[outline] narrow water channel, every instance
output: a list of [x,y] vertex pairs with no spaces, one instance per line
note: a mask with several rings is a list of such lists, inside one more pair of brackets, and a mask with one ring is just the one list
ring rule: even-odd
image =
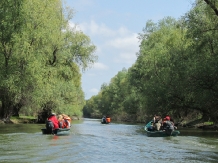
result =
[[189,129],[189,130],[180,129],[181,133],[178,137],[147,137],[143,129],[144,125],[110,123],[112,124],[101,124],[99,119],[85,119],[80,121],[74,121],[72,125],[70,135],[64,136],[42,135],[41,130],[45,125],[31,124],[7,125],[0,125],[0,162],[9,163],[36,163],[40,162],[51,163],[60,163],[64,162],[73,163],[115,163],[113,162],[122,163],[170,163],[168,162],[177,163],[206,163],[218,163],[218,131],[216,132]]

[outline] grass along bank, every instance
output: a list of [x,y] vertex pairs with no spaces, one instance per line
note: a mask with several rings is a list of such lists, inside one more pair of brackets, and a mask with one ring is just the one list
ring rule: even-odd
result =
[[37,118],[32,116],[24,116],[20,115],[22,116],[17,117],[19,116],[12,116],[10,119],[11,123],[17,124],[22,123],[37,123]]

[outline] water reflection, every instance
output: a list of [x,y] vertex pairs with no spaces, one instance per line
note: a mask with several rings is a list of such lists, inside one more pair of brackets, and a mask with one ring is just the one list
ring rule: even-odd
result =
[[213,138],[217,138],[218,136],[218,131],[212,131],[199,129],[195,129],[191,128],[192,129],[188,128],[189,129],[185,128],[180,128],[178,129],[182,132],[180,132],[180,136],[195,136],[200,137]]

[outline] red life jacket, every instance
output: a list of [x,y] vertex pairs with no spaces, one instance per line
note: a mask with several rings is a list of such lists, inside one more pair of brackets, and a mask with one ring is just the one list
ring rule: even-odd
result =
[[54,129],[58,129],[59,127],[59,123],[55,115],[52,115],[48,117],[48,120],[52,122],[54,126]]

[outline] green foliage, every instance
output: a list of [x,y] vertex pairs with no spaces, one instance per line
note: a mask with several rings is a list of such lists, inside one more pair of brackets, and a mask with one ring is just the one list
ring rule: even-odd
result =
[[27,0],[13,1],[9,0],[7,1],[1,1],[0,18],[1,18],[0,31],[0,75],[1,79],[0,84],[0,99],[1,103],[0,112],[0,117],[8,118],[12,115],[21,112],[30,115],[35,115],[40,111],[45,110],[68,114],[81,116],[83,107],[85,103],[84,96],[81,86],[81,74],[80,69],[84,70],[91,66],[98,58],[94,55],[95,47],[91,42],[89,37],[73,28],[69,27],[68,23],[71,16],[71,12],[64,8],[61,0]]
[[[217,100],[218,80],[218,71],[217,67],[218,57],[218,49],[217,45],[218,39],[217,40],[218,32],[217,26],[218,24],[218,15],[214,12],[214,8],[212,8],[203,1],[196,1],[195,9],[194,7],[186,16],[188,29],[187,36],[193,40],[192,44],[189,48],[189,63],[191,64],[190,69],[188,75],[190,78],[190,89],[192,92],[193,103],[193,107],[197,108],[199,110],[203,113],[203,116],[207,121],[210,117],[213,121],[217,121],[218,112],[216,111],[218,102]],[[217,10],[218,4],[216,1],[207,1],[212,3]]]
[[93,112],[98,111],[103,114],[109,114],[115,117],[121,116],[134,115],[136,120],[143,120],[143,118],[151,118],[155,113],[164,116],[168,114],[177,119],[183,119],[193,113],[197,113],[202,119],[217,122],[218,110],[217,112],[218,100],[218,69],[217,65],[218,61],[218,28],[218,4],[216,0],[196,0],[193,8],[178,20],[170,17],[165,18],[156,23],[150,20],[146,23],[146,26],[138,36],[141,42],[140,47],[135,64],[126,71],[122,71],[112,78],[109,84],[103,84],[101,90],[94,100],[91,98],[87,103],[92,103],[87,111],[91,114]]

